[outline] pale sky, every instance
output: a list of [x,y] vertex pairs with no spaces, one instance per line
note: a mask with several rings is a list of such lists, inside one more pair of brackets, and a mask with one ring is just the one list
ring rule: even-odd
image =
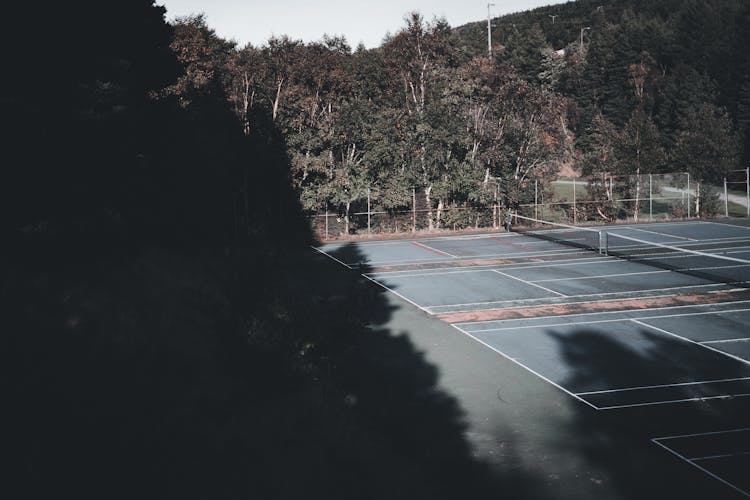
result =
[[[271,35],[285,35],[308,42],[320,40],[324,34],[345,36],[350,46],[355,49],[360,41],[368,48],[379,46],[387,32],[394,33],[404,26],[404,17],[409,11],[418,10],[428,21],[435,17],[445,17],[452,28],[469,22],[485,20],[487,16],[487,1],[435,0],[321,0],[317,1],[285,0],[155,0],[157,4],[166,6],[168,20],[193,14],[205,13],[207,23],[222,38],[234,40],[241,46],[251,42],[255,47],[264,44]],[[564,0],[495,0],[491,11],[492,17],[562,2]]]

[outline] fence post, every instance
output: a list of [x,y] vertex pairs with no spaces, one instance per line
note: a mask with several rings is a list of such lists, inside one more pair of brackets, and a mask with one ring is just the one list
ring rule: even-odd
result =
[[649,219],[653,221],[653,199],[652,180],[652,175],[653,174],[649,173]]
[[535,193],[534,214],[534,218],[536,219],[540,218],[538,216],[538,180],[535,179]]
[[367,235],[370,236],[370,188],[367,188]]
[[689,219],[691,216],[691,210],[690,189],[690,177],[689,172],[686,172],[687,178],[687,189],[686,187],[687,193],[687,218]]
[[724,191],[725,217],[729,217],[728,210],[728,199],[727,180],[725,176],[724,181]]
[[325,207],[325,237],[327,240],[329,236],[328,219],[328,203],[326,200]]
[[493,229],[497,229],[499,226],[499,218],[498,195],[498,183],[495,179],[494,186],[494,194],[493,217]]
[[746,190],[747,210],[747,217],[750,217],[750,167],[746,169]]
[[412,233],[416,233],[416,191],[414,187],[413,188],[413,193],[412,199],[413,197],[412,212],[412,223],[413,221],[412,229]]
[[576,177],[573,177],[573,216],[574,224],[577,224],[577,216],[576,195]]

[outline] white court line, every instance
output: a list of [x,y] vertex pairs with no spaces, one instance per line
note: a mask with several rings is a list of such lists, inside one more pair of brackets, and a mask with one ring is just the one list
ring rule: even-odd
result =
[[[617,318],[602,320],[573,321],[569,322],[550,324],[543,324],[520,326],[506,327],[477,330],[472,330],[473,333],[535,328],[540,328],[583,325],[615,322],[624,321],[629,321],[633,318],[622,318]],[[683,308],[716,306],[716,303],[702,304],[675,306],[670,306],[645,310],[633,309],[626,311],[606,311],[574,314],[570,315],[564,315],[559,317],[575,317],[599,314],[622,314],[628,312],[647,312],[659,310]],[[748,312],[750,309],[734,309],[730,310],[721,310],[690,313],[660,315],[652,316],[644,316],[638,319],[646,320],[674,318],[715,314],[723,314],[741,312]],[[478,324],[482,323],[516,321],[527,320],[538,320],[541,318],[519,318],[500,320],[490,320],[457,324]],[[738,301],[734,302],[723,303],[725,304],[735,304],[748,303],[749,301]]]
[[600,408],[573,393],[567,389],[556,383],[515,359],[478,338],[463,330],[454,324],[452,326],[465,335],[466,335],[484,346],[492,350],[498,354],[533,374],[562,391],[581,402],[598,411]]
[[[664,438],[656,438],[651,440],[651,441],[674,455],[680,459],[707,474],[737,492],[747,497],[750,497],[750,493],[743,490],[694,462],[693,460],[689,459],[666,445],[659,441],[664,440],[673,439],[677,437],[689,437],[685,436],[675,436]],[[707,433],[702,435],[716,434],[720,434],[718,433]],[[747,430],[746,428],[741,430]],[[732,432],[731,430],[726,432]]]
[[507,274],[496,269],[493,269],[492,271],[505,277],[513,279],[525,284],[539,288],[550,293],[552,293],[562,297],[566,297],[566,295],[562,293],[550,289],[533,282],[527,281],[517,277]]
[[741,338],[727,339],[722,340],[702,341],[701,343],[705,344],[720,343],[739,342],[750,341],[750,338],[746,337]]
[[[744,265],[734,265],[722,266],[704,267],[684,268],[673,270],[643,271],[628,273],[623,273],[603,275],[595,275],[579,277],[558,278],[542,280],[534,280],[539,283],[544,282],[593,279],[594,278],[604,278],[639,275],[662,273],[683,273],[687,271],[693,272],[696,271],[704,271],[730,269],[741,268],[750,266],[750,264]],[[739,280],[732,283],[745,283],[746,281]],[[693,277],[706,281],[707,279],[697,276]]]
[[689,343],[699,346],[735,360],[747,365],[750,365],[750,361],[737,356],[733,355],[712,347],[679,335],[664,329],[657,327],[636,319],[630,319],[630,321],[645,327],[647,327],[657,331]]
[[666,237],[692,241],[700,241],[700,240],[693,238],[686,237],[674,235],[669,234],[656,231],[651,231],[641,228],[636,228],[634,227],[629,229],[638,231],[657,235]]
[[607,274],[601,275],[596,275],[577,277],[557,278],[541,280],[535,280],[536,283],[554,282],[565,281],[582,280],[602,278],[607,278],[629,276],[641,275],[654,274],[659,274],[675,272],[670,270],[660,270],[656,271],[645,271],[626,273]]
[[750,393],[737,393],[735,394],[728,394],[712,396],[708,396],[667,400],[655,401],[620,405],[616,405],[599,407],[600,410],[609,410],[633,408],[639,407],[652,406],[680,403],[686,402],[705,401],[719,399],[729,399],[750,396]]
[[695,385],[718,383],[735,381],[750,380],[750,377],[741,377],[737,378],[733,378],[710,380],[689,382],[653,385],[632,387],[583,392],[575,393],[579,396],[601,394],[606,394],[610,393],[662,388],[671,387],[677,387]]
[[750,431],[750,427],[744,428],[733,429],[721,431],[717,431],[698,433],[694,433],[662,437],[651,439],[657,441],[678,439],[683,438],[695,437],[699,437],[711,435],[716,435],[732,433],[739,432],[745,432]]
[[417,241],[413,241],[409,243],[414,246],[420,247],[429,251],[438,253],[454,258],[458,258],[457,256],[452,254],[433,247],[429,246]]
[[350,265],[340,260],[324,251],[314,246],[310,247],[322,254],[330,258],[336,262],[350,269],[354,268]]
[[[709,283],[711,284],[689,285],[684,285],[676,287],[671,287],[651,289],[643,289],[631,291],[611,292],[602,292],[591,294],[568,295],[568,298],[597,297],[603,297],[611,295],[634,295],[646,292],[664,291],[681,290],[691,288],[700,288],[721,287],[725,284]],[[517,303],[544,300],[539,298],[526,298],[524,299],[514,299],[446,305],[431,306],[430,309],[472,306],[478,306],[492,304]],[[574,304],[583,304],[601,302],[607,302],[621,300],[631,300],[627,298],[622,299],[618,298],[588,301],[574,302]],[[647,299],[656,298],[662,298],[666,295],[650,295],[650,296],[635,297],[638,298]],[[469,312],[479,310],[477,309],[465,309],[456,311],[447,311],[451,313],[456,312]],[[726,291],[745,291],[745,288],[739,289],[723,290]],[[537,318],[517,318],[517,320],[524,319],[539,319]],[[581,314],[593,314],[591,313],[578,313]],[[488,320],[492,322],[498,320]],[[540,304],[543,305],[551,305],[549,304]]]
[[692,461],[709,460],[719,459],[726,458],[731,458],[741,456],[750,455],[750,451],[744,451],[728,454],[724,454],[708,456],[696,457],[692,457],[688,459]]

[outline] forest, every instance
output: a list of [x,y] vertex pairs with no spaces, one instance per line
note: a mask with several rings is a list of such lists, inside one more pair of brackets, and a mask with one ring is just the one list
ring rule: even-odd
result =
[[[362,283],[359,273],[335,273],[308,249],[315,237],[309,217],[327,211],[337,214],[345,237],[358,229],[352,215],[370,202],[373,209],[393,214],[418,204],[426,214],[419,229],[469,226],[479,213],[495,216],[528,200],[530,184],[547,183],[564,171],[591,176],[688,171],[696,182],[712,183],[750,160],[750,3],[740,0],[582,0],[494,19],[492,54],[488,57],[484,22],[456,27],[406,11],[403,27],[374,49],[352,48],[345,39],[330,37],[308,44],[281,35],[256,48],[219,38],[200,14],[168,23],[166,11],[152,0],[72,1],[41,5],[17,1],[5,7],[5,76],[0,82],[4,156],[0,219],[3,244],[0,290],[3,329],[0,350],[7,488],[23,499],[70,493],[79,498],[234,498],[251,495],[263,498],[476,498],[499,488],[466,444],[460,407],[438,387],[438,373],[404,336],[386,329],[391,312],[382,291]],[[594,217],[615,217],[604,193]]]
[[[700,182],[717,183],[731,171],[745,168],[748,161],[750,106],[750,58],[746,50],[750,7],[743,1],[678,1],[643,2],[629,1],[577,1],[494,19],[492,51],[488,54],[485,22],[452,28],[442,19],[429,20],[415,12],[406,15],[402,30],[385,36],[382,45],[374,50],[352,49],[344,39],[324,36],[320,42],[305,44],[285,36],[271,39],[261,47],[238,47],[217,37],[201,16],[177,20],[173,45],[188,70],[174,90],[185,105],[190,91],[206,91],[214,77],[242,123],[244,134],[252,135],[259,113],[268,116],[285,140],[291,163],[290,180],[307,214],[334,213],[343,221],[342,234],[351,234],[350,214],[363,210],[396,213],[407,211],[417,202],[425,212],[423,229],[470,225],[472,217],[518,206],[534,195],[527,187],[536,182],[546,185],[563,171],[595,178],[688,171],[701,193]],[[617,219],[604,188],[594,217]],[[464,208],[463,220],[450,220],[457,212],[447,208]],[[694,213],[701,214],[699,195]],[[702,215],[711,215],[706,203]],[[641,185],[622,188],[644,190]]]

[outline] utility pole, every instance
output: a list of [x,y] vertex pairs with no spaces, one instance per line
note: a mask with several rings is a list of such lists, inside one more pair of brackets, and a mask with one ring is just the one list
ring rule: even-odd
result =
[[487,25],[488,47],[488,57],[491,61],[492,57],[492,53],[491,30],[492,27],[491,22],[491,18],[490,7],[496,5],[492,3],[487,3],[487,9],[488,13],[487,16]]
[[548,15],[552,20],[552,21],[554,25],[556,17],[559,17],[559,15]]

